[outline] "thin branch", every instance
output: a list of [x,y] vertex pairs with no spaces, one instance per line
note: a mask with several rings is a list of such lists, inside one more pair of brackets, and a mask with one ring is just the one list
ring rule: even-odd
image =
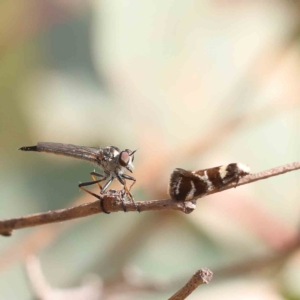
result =
[[181,300],[185,299],[200,285],[204,284],[208,284],[211,280],[213,276],[213,274],[209,269],[205,268],[198,270],[184,286],[177,292],[171,297],[167,300]]
[[[96,201],[73,207],[42,213],[30,215],[22,217],[9,219],[0,221],[0,234],[4,236],[10,236],[13,230],[29,227],[58,222],[79,218],[103,212],[98,200]],[[186,213],[190,213],[195,209],[195,205],[191,202],[180,202],[170,199],[164,199],[160,200],[153,200],[136,202],[139,208],[140,212],[148,211],[177,210]],[[249,175],[243,178],[239,181],[238,186],[248,184],[260,180],[266,179],[270,177],[277,176],[292,171],[300,169],[300,162],[296,162],[294,163],[288,164],[258,173]],[[123,211],[122,201],[117,197],[105,196],[103,198],[105,209],[110,212]],[[237,186],[233,183],[221,189],[211,191],[206,195],[217,193]],[[127,211],[136,211],[135,205],[131,202],[126,204]]]

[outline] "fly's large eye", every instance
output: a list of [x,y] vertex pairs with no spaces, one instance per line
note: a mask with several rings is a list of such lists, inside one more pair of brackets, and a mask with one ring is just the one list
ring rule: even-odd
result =
[[119,161],[120,165],[125,167],[126,166],[127,166],[130,160],[130,156],[128,152],[124,151],[123,150],[120,154]]

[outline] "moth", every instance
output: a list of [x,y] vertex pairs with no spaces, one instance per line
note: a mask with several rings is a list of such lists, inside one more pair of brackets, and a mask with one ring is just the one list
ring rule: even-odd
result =
[[188,201],[199,198],[205,195],[209,192],[222,188],[233,182],[238,183],[239,179],[249,174],[250,174],[250,168],[244,164],[238,163],[230,163],[230,164],[202,170],[194,171],[188,171],[180,168],[176,168],[171,175],[170,180],[168,192],[171,198],[178,201]]

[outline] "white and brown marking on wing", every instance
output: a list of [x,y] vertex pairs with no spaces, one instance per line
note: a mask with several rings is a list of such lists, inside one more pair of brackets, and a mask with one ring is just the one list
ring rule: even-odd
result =
[[[207,171],[208,170],[202,170],[200,171],[195,171],[191,172],[196,176],[199,177],[202,181],[206,182],[207,186],[206,192],[212,191],[215,188],[213,183],[208,176]],[[203,174],[203,175],[200,174],[204,173]],[[198,172],[200,173],[197,173]]]
[[235,181],[238,183],[238,180],[242,177],[248,175],[250,171],[249,167],[240,163],[232,163],[230,164],[216,167],[202,170],[194,171],[193,172],[178,168],[174,170],[171,175],[168,193],[172,199],[180,201],[187,201],[202,197],[207,193],[212,191],[217,190]]

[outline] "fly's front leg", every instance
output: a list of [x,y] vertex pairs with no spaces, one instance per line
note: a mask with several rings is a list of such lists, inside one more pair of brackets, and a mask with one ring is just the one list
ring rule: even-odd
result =
[[[123,177],[122,178],[118,178],[121,183],[124,185],[124,190],[125,188],[126,193],[132,202],[134,204],[137,211],[140,212],[139,208],[134,201],[134,199],[131,193],[130,192],[131,188],[132,188],[136,181],[136,179],[135,178],[130,176],[126,174],[123,174],[119,177]],[[133,182],[129,189],[127,188],[126,183],[123,179],[125,179],[133,181]],[[120,179],[122,179],[122,180],[124,183],[121,182]]]
[[[123,179],[124,177],[125,179],[133,181],[132,185],[130,186],[129,191],[130,191],[133,186],[136,182],[136,179],[133,177],[126,174],[123,174],[121,175]],[[133,200],[133,196],[131,194],[130,192],[130,194]]]
[[[125,181],[118,175],[117,174],[117,178],[120,183],[124,186],[126,192],[127,194],[127,191],[125,187],[126,185]],[[125,212],[127,212],[127,210],[126,206],[124,202],[123,196],[120,197],[122,204],[124,213]]]

